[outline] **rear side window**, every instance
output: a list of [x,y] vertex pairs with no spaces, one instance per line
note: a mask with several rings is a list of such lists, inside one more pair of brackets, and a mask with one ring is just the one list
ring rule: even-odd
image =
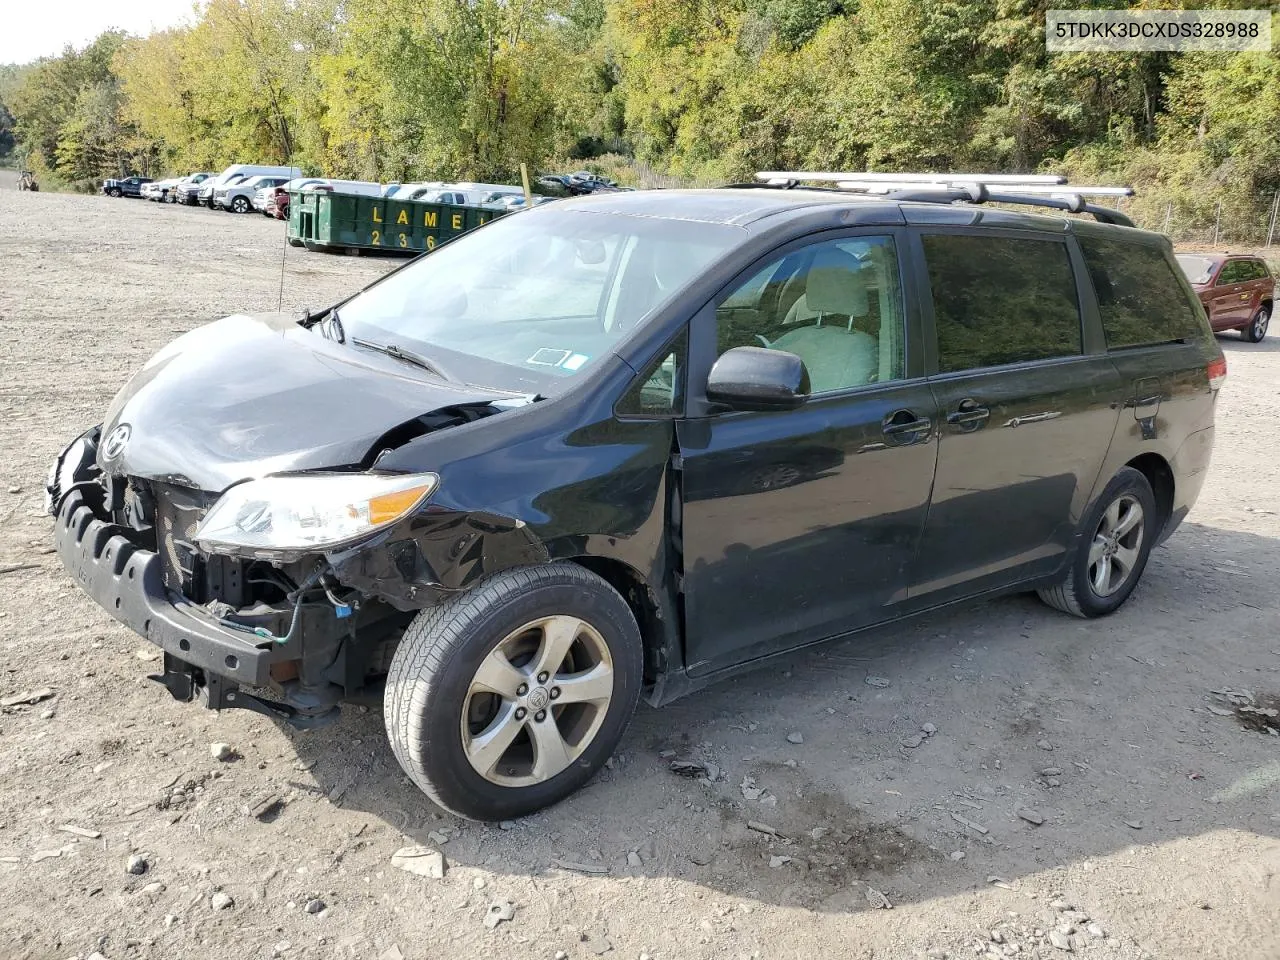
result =
[[1030,361],[1082,354],[1081,320],[1074,276],[1065,244],[1060,242],[973,235],[927,235],[922,237],[934,305],[939,372],[944,373]]
[[1203,332],[1194,303],[1185,292],[1163,251],[1153,246],[1087,237],[1081,237],[1079,242],[1096,292],[1107,344],[1112,349],[1172,342],[1199,337]]

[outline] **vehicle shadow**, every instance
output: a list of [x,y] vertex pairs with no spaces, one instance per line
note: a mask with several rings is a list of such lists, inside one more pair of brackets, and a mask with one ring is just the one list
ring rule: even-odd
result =
[[1216,333],[1215,338],[1225,353],[1248,352],[1260,352],[1265,353],[1280,352],[1280,340],[1269,333],[1263,340],[1257,343],[1252,343],[1245,339],[1242,334],[1234,333]]
[[[1274,838],[1280,831],[1267,795],[1280,780],[1276,738],[1243,728],[1214,691],[1248,688],[1260,697],[1280,693],[1275,625],[1280,599],[1262,587],[1280,562],[1280,539],[1189,524],[1154,554],[1141,586],[1121,612],[1100,621],[1073,620],[1024,595],[932,615],[842,642],[814,647],[658,710],[641,707],[613,763],[573,798],[504,828],[463,822],[439,811],[402,775],[387,745],[379,712],[352,709],[333,727],[291,737],[314,782],[297,784],[388,826],[380,857],[403,843],[444,843],[449,866],[552,879],[562,869],[614,877],[666,877],[767,903],[830,912],[868,909],[867,885],[901,904],[973,890],[993,874],[1010,881],[1051,868],[1229,828]],[[700,761],[715,779],[685,779],[670,770],[671,757]]]

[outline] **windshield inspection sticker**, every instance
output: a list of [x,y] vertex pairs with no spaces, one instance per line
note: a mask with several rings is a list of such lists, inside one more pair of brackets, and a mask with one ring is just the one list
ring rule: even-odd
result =
[[590,358],[586,355],[575,353],[565,359],[560,365],[564,369],[571,371],[576,371],[582,367]]
[[548,348],[539,348],[526,362],[531,364],[551,366],[559,366],[571,357],[571,351],[567,350]]

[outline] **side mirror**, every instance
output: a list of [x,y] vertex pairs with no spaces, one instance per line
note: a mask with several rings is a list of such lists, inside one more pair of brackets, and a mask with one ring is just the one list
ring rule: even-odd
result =
[[745,346],[730,349],[717,360],[710,371],[706,391],[708,399],[736,410],[768,411],[794,409],[806,402],[811,390],[809,374],[801,358],[789,352],[758,347]]

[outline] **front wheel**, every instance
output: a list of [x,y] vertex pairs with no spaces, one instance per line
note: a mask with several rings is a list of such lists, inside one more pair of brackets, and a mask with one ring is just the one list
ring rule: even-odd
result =
[[113,188],[109,191],[109,195],[114,198],[120,198],[122,195],[122,191],[118,188]]
[[561,800],[582,786],[607,760],[621,738],[638,701],[643,676],[641,641],[635,618],[623,598],[599,576],[571,562],[503,571],[415,617],[397,648],[386,682],[383,712],[392,749],[403,769],[434,802],[457,815],[481,821],[519,817]]
[[1269,327],[1270,311],[1266,305],[1260,307],[1249,326],[1243,331],[1245,339],[1253,343],[1257,343],[1263,340]]
[[232,207],[235,213],[239,214],[243,214],[247,212],[249,208],[249,201],[242,197],[236,197],[233,202]]
[[1073,558],[1063,580],[1054,586],[1038,590],[1039,597],[1050,606],[1078,617],[1091,618],[1109,614],[1121,606],[1138,584],[1159,531],[1159,520],[1155,498],[1148,480],[1140,471],[1125,466],[1115,475],[1085,519]]

